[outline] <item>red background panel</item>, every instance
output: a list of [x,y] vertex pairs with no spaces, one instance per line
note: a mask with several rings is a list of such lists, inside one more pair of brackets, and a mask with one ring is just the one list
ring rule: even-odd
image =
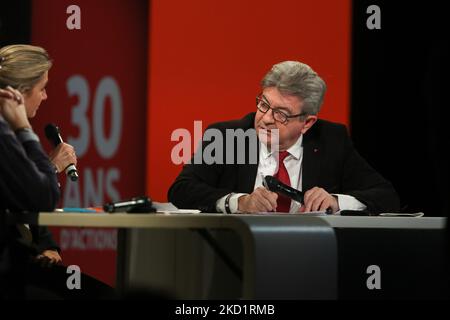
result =
[[[33,2],[32,29],[32,44],[41,46],[47,49],[55,64],[50,71],[47,89],[48,100],[43,102],[36,118],[32,120],[34,128],[43,139],[44,146],[50,148],[42,133],[46,123],[53,122],[59,125],[64,139],[79,138],[81,128],[73,122],[72,111],[80,100],[75,96],[70,96],[66,87],[67,80],[73,75],[81,75],[88,81],[89,93],[89,105],[86,113],[90,127],[89,146],[86,154],[79,158],[78,170],[83,176],[83,168],[92,168],[94,179],[100,176],[97,169],[116,167],[120,172],[120,179],[114,185],[122,198],[133,196],[144,191],[145,182],[142,178],[142,171],[145,166],[145,121],[143,117],[146,113],[146,97],[147,29],[147,6],[144,1],[101,0],[93,1],[82,0],[75,3],[81,8],[81,30],[69,30],[66,26],[66,20],[69,16],[65,9],[74,2],[67,0],[39,0]],[[94,132],[93,111],[95,94],[101,79],[108,76],[113,77],[119,85],[122,99],[122,127],[119,147],[112,158],[104,159],[99,153],[94,142]],[[109,136],[111,129],[111,101],[107,98],[103,120],[105,136]],[[110,199],[103,184],[104,200],[99,203],[85,203],[82,193],[81,206],[100,205]],[[98,190],[100,183],[96,181]]]
[[[71,95],[67,87],[68,80],[76,76],[82,77],[86,84],[87,110],[84,117],[89,128],[87,149],[84,154],[78,149],[78,169],[80,178],[77,183],[67,182],[63,174],[60,177],[63,198],[60,205],[64,207],[102,206],[107,201],[124,199],[145,193],[145,133],[147,62],[148,2],[139,0],[126,1],[120,0],[73,1],[65,0],[34,0],[32,8],[32,44],[44,47],[53,59],[54,65],[49,73],[49,82],[47,88],[48,100],[43,102],[37,115],[31,122],[47,150],[51,149],[43,134],[43,127],[50,122],[56,123],[61,129],[63,139],[69,142],[79,137],[84,130],[78,123],[74,114],[82,99],[80,95]],[[74,264],[79,265],[82,271],[111,284],[115,283],[116,229],[93,229],[53,228],[55,238],[63,249],[62,255],[65,265]],[[113,102],[111,98],[107,98],[102,102],[103,115],[94,120],[95,99],[99,92],[99,83],[106,78],[113,78],[118,87],[114,92],[119,94],[121,98],[119,123],[113,126],[112,119]],[[98,136],[93,129],[101,127],[99,123],[103,124],[102,135],[109,138],[113,129],[121,128],[117,148],[110,157],[102,156],[95,141]],[[65,24],[71,13],[66,13],[67,7],[73,4],[79,5],[81,16],[81,30],[69,30]]]
[[[115,168],[121,173],[112,185],[122,199],[146,192],[158,201],[166,201],[166,193],[182,166],[172,164],[171,150],[178,143],[170,141],[172,132],[183,127],[194,133],[194,120],[203,120],[203,130],[212,122],[239,118],[255,109],[254,99],[259,90],[259,82],[272,65],[284,60],[299,60],[312,66],[327,82],[328,90],[320,117],[347,124],[349,115],[350,47],[350,0],[336,1],[313,1],[289,0],[248,2],[242,1],[177,0],[145,2],[141,1],[102,0],[94,1],[81,0],[76,3],[81,9],[82,30],[70,30],[66,29],[66,8],[73,3],[67,0],[33,0],[32,43],[46,48],[54,60],[54,66],[50,72],[48,90],[49,99],[43,103],[37,117],[33,121],[34,127],[39,134],[47,122],[55,122],[61,127],[64,139],[77,138],[81,129],[73,122],[73,110],[81,99],[68,94],[67,79],[80,74],[87,82],[89,92],[87,118],[91,128],[87,152],[79,157],[80,186],[80,206],[99,205],[113,199],[107,189],[105,178],[107,172]],[[111,76],[118,84],[122,101],[121,133],[119,147],[111,158],[102,158],[94,144],[93,103],[100,80]],[[115,276],[114,250],[67,250],[63,253],[66,263],[81,264],[81,269],[110,283]],[[94,243],[112,242],[104,235],[80,231],[65,232],[65,244],[96,236]],[[111,100],[107,99],[104,105],[104,135],[111,133]],[[85,186],[91,173],[93,182],[90,187],[98,195],[90,196]],[[63,195],[67,183],[62,179]]]
[[310,65],[327,83],[328,89],[320,117],[348,124],[349,112],[350,50],[350,29],[351,1],[302,0],[254,1],[220,1],[198,0],[191,1],[174,0],[170,1],[153,1],[150,9],[151,15],[149,39],[150,47],[149,59],[148,128],[147,192],[158,201],[166,201],[167,190],[181,169],[181,165],[174,165],[171,160],[171,150],[178,142],[171,142],[171,133],[178,128],[187,128],[193,137],[194,120],[203,120],[203,129],[213,122],[239,118],[255,109],[255,97],[259,90],[259,82],[273,64],[286,60],[298,60]]

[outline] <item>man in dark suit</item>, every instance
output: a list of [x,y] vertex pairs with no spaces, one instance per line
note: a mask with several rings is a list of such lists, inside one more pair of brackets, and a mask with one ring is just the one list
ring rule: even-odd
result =
[[[257,109],[256,113],[251,113],[239,120],[214,124],[206,130],[201,149],[203,157],[199,160],[196,154],[190,163],[186,165],[169,190],[168,195],[169,201],[181,208],[199,208],[208,212],[247,213],[276,211],[281,212],[299,212],[322,211],[329,209],[334,213],[340,210],[365,210],[375,212],[399,211],[399,200],[393,187],[362,158],[353,147],[344,125],[334,123],[318,119],[317,115],[320,109],[326,88],[324,81],[306,64],[293,61],[285,61],[273,66],[261,81],[262,91],[256,98]],[[262,176],[273,175],[284,183],[304,192],[304,204],[299,204],[262,187]],[[205,159],[205,152],[211,151],[211,144],[218,142],[205,139],[209,130],[222,133],[224,144],[210,153],[216,160]],[[246,135],[243,143],[236,143],[242,141],[242,134]],[[220,155],[224,155],[227,160],[221,159]],[[245,161],[239,161],[244,154]],[[236,134],[229,135],[230,130]]]

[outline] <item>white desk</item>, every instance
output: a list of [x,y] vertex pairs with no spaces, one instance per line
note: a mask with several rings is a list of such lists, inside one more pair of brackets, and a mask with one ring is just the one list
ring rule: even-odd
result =
[[[39,224],[50,226],[95,227],[134,228],[192,228],[196,226],[200,223],[204,228],[215,228],[225,226],[236,223],[236,220],[230,217],[250,217],[258,219],[265,219],[268,217],[276,217],[281,219],[294,217],[306,217],[302,215],[246,215],[224,214],[210,214],[206,213],[196,214],[133,214],[117,213],[113,214],[103,213],[58,213],[40,213],[39,220]],[[446,218],[438,217],[390,217],[366,216],[362,217],[348,216],[330,216],[308,216],[308,218],[319,219],[324,221],[333,228],[366,228],[409,229],[440,229],[445,228]]]

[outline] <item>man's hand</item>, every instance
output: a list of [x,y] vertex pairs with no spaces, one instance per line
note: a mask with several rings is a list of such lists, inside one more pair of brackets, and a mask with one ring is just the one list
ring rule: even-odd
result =
[[259,187],[254,190],[251,194],[239,197],[238,202],[238,209],[240,212],[249,213],[265,212],[276,211],[277,205],[277,199],[278,195],[275,193],[270,191],[263,187]]
[[70,145],[66,143],[60,143],[50,154],[49,156],[50,160],[56,168],[58,173],[62,172],[66,167],[72,164],[75,165],[77,164],[77,158],[75,153],[75,149]]
[[58,265],[62,264],[62,259],[58,252],[55,250],[46,250],[36,257],[36,261],[41,264],[41,266],[45,267],[49,267],[53,265]]
[[333,214],[339,210],[339,205],[336,197],[330,194],[323,189],[318,187],[314,187],[306,192],[304,195],[304,204],[299,210],[300,212],[323,211],[327,210],[327,208],[331,208]]

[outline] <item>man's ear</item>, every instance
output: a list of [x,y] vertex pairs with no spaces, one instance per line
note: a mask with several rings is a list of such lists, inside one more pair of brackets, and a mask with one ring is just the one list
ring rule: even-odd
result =
[[316,115],[307,115],[305,120],[305,124],[301,130],[302,134],[305,134],[316,122],[318,118]]

